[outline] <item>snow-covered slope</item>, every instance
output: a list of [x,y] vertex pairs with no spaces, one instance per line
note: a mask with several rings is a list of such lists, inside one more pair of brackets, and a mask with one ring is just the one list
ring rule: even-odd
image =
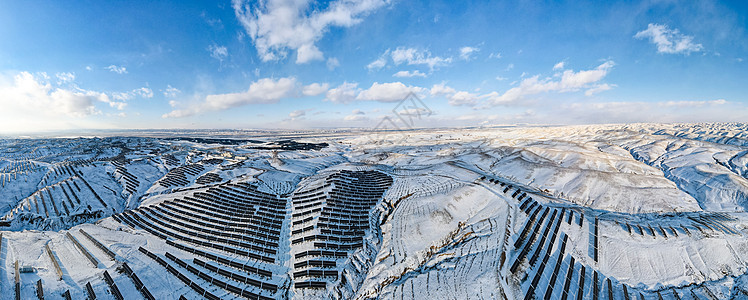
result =
[[245,140],[128,137],[0,140],[0,279],[1,299],[35,298],[41,289],[46,298],[60,298],[67,292],[73,300],[96,294],[97,299],[115,299],[118,292],[126,299],[405,299],[748,299],[748,127],[744,124],[635,124],[555,127],[510,127],[415,130],[403,132],[322,131],[294,132],[232,132]]

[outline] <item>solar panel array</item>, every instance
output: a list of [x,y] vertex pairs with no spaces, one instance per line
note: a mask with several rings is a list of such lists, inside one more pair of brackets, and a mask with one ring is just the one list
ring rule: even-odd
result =
[[115,219],[130,226],[143,229],[165,240],[168,245],[194,255],[193,259],[181,259],[169,252],[158,254],[143,248],[139,250],[153,259],[197,293],[209,299],[218,299],[227,292],[254,299],[275,299],[282,276],[277,275],[278,251],[282,226],[286,213],[286,200],[276,195],[260,191],[253,185],[246,183],[227,183],[196,192],[191,195],[114,215]]
[[[523,187],[504,182],[498,179],[484,177],[480,179],[494,185],[499,185],[499,190],[515,199],[520,210],[528,216],[519,233],[515,234],[513,261],[508,271],[519,276],[525,299],[578,299],[663,299],[663,295],[671,295],[675,300],[682,297],[697,299],[716,299],[710,289],[702,283],[680,288],[672,288],[656,291],[640,290],[619,281],[615,278],[606,276],[597,269],[595,265],[586,265],[572,255],[567,249],[568,236],[564,230],[584,231],[585,210],[587,211],[589,240],[588,255],[594,264],[600,261],[600,231],[602,219],[598,216],[589,216],[594,212],[581,206],[559,206],[548,203],[544,204],[530,197],[533,192]],[[679,220],[678,224],[673,221],[664,220],[659,224],[651,224],[647,221],[615,221],[609,220],[605,222],[615,223],[632,235],[669,238],[678,237],[678,231],[689,236],[694,229],[703,233],[707,228],[711,233],[736,234],[736,231],[722,222],[734,220],[725,214],[703,213],[695,213]],[[567,224],[560,230],[563,223]]]
[[354,250],[361,247],[365,231],[370,230],[370,211],[382,197],[393,181],[391,177],[379,171],[353,171],[343,170],[328,176],[323,185],[295,193],[291,198],[293,207],[291,240],[294,263],[293,279],[295,288],[325,288],[328,282],[335,282],[339,277],[337,266]]

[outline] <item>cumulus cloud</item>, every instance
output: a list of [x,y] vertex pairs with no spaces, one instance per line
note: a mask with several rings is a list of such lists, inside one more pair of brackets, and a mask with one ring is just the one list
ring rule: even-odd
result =
[[565,63],[566,62],[562,61],[554,65],[553,70],[560,70],[564,69]]
[[366,67],[369,71],[378,70],[386,66],[388,59],[389,54],[389,50],[387,50],[375,60],[368,64]]
[[136,95],[137,95],[144,98],[151,98],[153,97],[153,93],[151,89],[146,87],[141,87],[141,88],[133,90],[132,92]]
[[322,94],[328,91],[330,85],[326,83],[322,84],[317,83],[313,83],[311,84],[303,87],[302,92],[303,96],[317,96]]
[[481,97],[477,94],[471,93],[465,91],[461,91],[456,93],[449,96],[448,99],[448,103],[453,106],[460,106],[464,105],[471,106],[476,104]]
[[58,84],[72,82],[75,80],[75,76],[73,73],[67,72],[63,72],[61,73],[57,73],[56,76],[58,79]]
[[657,46],[657,53],[678,54],[689,54],[692,52],[699,52],[703,50],[703,45],[693,42],[693,36],[684,35],[676,29],[671,29],[664,25],[650,23],[646,29],[636,33],[633,38],[640,39],[649,39],[649,41]]
[[413,48],[409,48],[399,47],[391,52],[391,58],[395,65],[399,65],[404,63],[410,65],[423,65],[427,66],[432,70],[436,67],[447,65],[452,62],[452,58],[450,57],[445,58],[437,56],[433,56],[428,50],[421,50]]
[[415,71],[400,71],[394,74],[393,73],[393,77],[401,77],[399,78],[407,77],[405,78],[414,77],[426,77],[427,75],[417,70],[413,70]]
[[585,91],[585,95],[587,96],[591,96],[600,92],[606,91],[611,89],[617,85],[604,83],[605,84],[600,84],[593,87]]
[[479,100],[488,96],[484,95],[481,95],[464,91],[458,91],[455,89],[446,85],[445,83],[442,83],[433,85],[429,92],[433,96],[441,96],[445,97],[450,105],[455,106],[472,106],[478,103]]
[[210,56],[215,59],[220,61],[221,63],[228,55],[228,51],[226,47],[224,46],[219,46],[215,44],[208,46],[208,51],[210,52]]
[[386,66],[390,59],[394,65],[399,65],[403,64],[410,65],[419,65],[428,66],[431,71],[438,67],[448,65],[453,61],[453,57],[441,57],[432,55],[430,51],[422,49],[402,47],[399,47],[394,50],[387,50],[375,60],[368,64],[367,67],[370,71],[380,69]]
[[335,103],[348,103],[354,101],[359,91],[357,83],[351,83],[345,82],[335,88],[331,89],[326,92],[326,98],[323,100]]
[[345,82],[337,87],[327,91],[325,101],[337,103],[349,103],[355,101],[367,101],[390,102],[396,102],[405,99],[411,93],[421,93],[426,89],[415,86],[408,86],[400,82],[381,83],[375,82],[367,89],[363,89],[359,88],[357,83],[351,83]]
[[606,61],[594,69],[588,70],[583,70],[576,72],[572,70],[566,70],[560,75],[560,79],[556,80],[549,78],[541,79],[539,75],[523,79],[517,87],[512,88],[500,95],[497,92],[490,96],[491,104],[501,104],[514,102],[522,99],[528,96],[548,92],[568,92],[577,91],[581,89],[587,89],[590,95],[603,90],[609,89],[613,86],[599,84],[597,83],[605,77],[615,64],[613,61]]
[[333,70],[338,67],[340,66],[340,64],[337,58],[328,58],[326,64],[328,70]]
[[356,100],[361,100],[385,102],[396,102],[404,99],[411,93],[419,93],[425,90],[423,88],[412,86],[407,86],[401,82],[381,83],[375,82],[369,89],[363,90],[357,95]]
[[153,92],[150,88],[142,87],[143,88],[139,88],[126,92],[119,92],[111,94],[112,99],[120,101],[121,102],[111,101],[110,100],[109,105],[118,109],[119,110],[123,110],[127,105],[126,101],[130,100],[136,97],[147,98],[153,98]]
[[219,111],[243,106],[253,104],[264,104],[275,103],[285,98],[297,97],[304,94],[305,89],[309,95],[325,86],[317,86],[311,85],[302,87],[294,77],[279,78],[279,79],[267,78],[260,79],[250,84],[249,88],[245,91],[236,93],[214,94],[206,96],[203,101],[193,104],[186,108],[174,110],[162,116],[164,118],[170,118],[187,117],[204,112],[213,111]]
[[40,73],[34,75],[28,72],[21,72],[11,76],[0,76],[0,127],[0,131],[26,131],[44,129],[62,129],[84,121],[85,117],[102,113],[97,107],[97,103],[112,103],[110,97],[106,93],[82,89],[77,87],[65,88],[53,85],[46,74]]
[[450,95],[456,93],[455,89],[448,86],[447,87],[445,83],[441,83],[439,84],[435,84],[430,90],[430,94],[433,96]]
[[163,91],[163,95],[168,98],[173,98],[182,92],[179,89],[175,88],[170,85],[167,85],[167,88]]
[[292,1],[280,0],[252,1],[244,0],[232,0],[232,5],[237,18],[253,41],[258,54],[263,61],[279,60],[286,57],[289,50],[296,50],[296,63],[300,64],[323,59],[324,55],[315,44],[331,27],[350,27],[361,22],[363,17],[387,4],[390,0],[339,0],[328,3],[325,8],[310,7],[311,1],[307,0]]
[[470,60],[473,53],[480,51],[480,49],[475,47],[464,46],[466,47],[460,47],[460,58],[467,61],[468,60]]
[[110,71],[119,74],[126,74],[128,73],[126,67],[122,66],[111,65],[105,68],[109,70]]

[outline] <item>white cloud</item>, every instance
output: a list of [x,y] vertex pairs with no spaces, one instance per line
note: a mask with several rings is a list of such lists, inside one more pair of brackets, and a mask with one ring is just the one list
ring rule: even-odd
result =
[[489,58],[494,58],[498,59],[502,58],[502,54],[499,52],[495,52],[497,53],[491,53],[489,56]]
[[308,44],[302,45],[297,49],[297,58],[296,63],[305,63],[314,60],[322,60],[324,57],[323,53],[313,44]]
[[56,76],[59,79],[58,84],[72,82],[75,80],[75,76],[73,73],[67,72],[63,72],[61,73],[57,73]]
[[426,74],[421,72],[417,70],[413,70],[415,71],[400,71],[394,74],[393,73],[393,77],[426,77]]
[[565,63],[566,62],[562,61],[554,65],[553,70],[560,70],[564,69]]
[[288,50],[295,50],[297,55],[296,63],[300,64],[315,60],[320,60],[325,57],[315,44],[331,27],[350,27],[361,22],[363,17],[387,4],[390,0],[339,0],[331,2],[323,9],[316,7],[311,7],[309,0],[288,1],[284,0],[249,1],[243,0],[232,0],[232,5],[236,16],[254,43],[260,57],[264,61],[268,61],[286,58]]
[[604,83],[605,84],[600,84],[593,87],[585,91],[585,96],[591,96],[600,92],[606,91],[611,89],[617,85]]
[[477,104],[479,100],[486,97],[486,95],[480,95],[464,91],[458,91],[453,88],[448,86],[444,83],[434,84],[430,90],[430,94],[433,96],[443,96],[447,99],[449,104],[453,106],[472,106]]
[[283,98],[289,97],[294,95],[294,91],[296,84],[296,79],[292,77],[287,78],[281,78],[276,80],[271,78],[264,78],[252,83],[247,91],[243,92],[235,93],[208,95],[206,99],[207,108],[214,110],[222,110],[248,104],[267,103],[274,103]]
[[333,89],[327,90],[325,101],[329,101],[335,103],[348,103],[354,101],[358,92],[359,92],[358,85],[357,83],[351,83],[346,82]]
[[226,47],[224,46],[219,46],[215,44],[208,46],[208,51],[210,52],[210,56],[215,59],[219,60],[221,62],[228,56],[228,52]]
[[364,112],[359,109],[354,109],[351,114],[344,117],[345,122],[346,121],[366,121],[370,119],[366,116],[365,117],[365,112]]
[[496,104],[511,103],[522,99],[527,96],[551,91],[560,92],[571,92],[586,88],[595,89],[593,88],[604,89],[611,86],[602,87],[595,84],[603,79],[612,68],[615,65],[613,61],[606,61],[594,69],[575,72],[572,70],[567,70],[562,73],[560,80],[553,80],[549,78],[540,79],[538,75],[528,78],[522,80],[519,86],[510,89],[501,95],[495,94],[490,97],[491,103]]
[[390,52],[389,50],[386,50],[380,57],[368,64],[366,67],[369,71],[378,70],[386,66],[387,62],[388,56]]
[[428,66],[431,71],[438,67],[448,65],[453,61],[453,57],[441,57],[432,55],[430,51],[413,48],[399,47],[394,50],[387,50],[375,60],[368,64],[366,67],[370,71],[382,69],[391,60],[394,65],[399,65],[403,64],[412,65],[421,65]]
[[692,52],[699,52],[703,50],[703,45],[693,42],[693,36],[684,35],[676,29],[670,29],[665,25],[656,24],[650,23],[646,29],[636,33],[633,38],[642,39],[648,38],[650,42],[657,46],[657,52],[660,53],[676,54],[680,53],[688,55]]
[[306,111],[304,110],[295,110],[288,114],[291,119],[295,119],[302,116],[306,115]]
[[179,89],[175,88],[170,85],[167,85],[167,87],[163,92],[164,96],[168,98],[173,98],[182,92]]
[[467,61],[471,59],[471,55],[476,52],[480,51],[480,49],[475,47],[472,47],[466,46],[461,48],[460,49],[460,58]]
[[358,88],[358,83],[351,83],[345,82],[334,89],[327,90],[325,101],[337,103],[349,103],[355,101],[367,101],[394,102],[402,100],[410,93],[419,93],[425,91],[422,87],[408,86],[400,82],[382,83],[375,82],[367,89]]
[[102,113],[96,106],[97,103],[108,103],[112,102],[105,93],[77,88],[64,88],[56,86],[49,82],[50,78],[45,74],[39,72],[36,76],[28,72],[21,72],[9,77],[0,75],[0,123],[0,132],[18,132],[69,128],[87,122],[83,120],[88,116]]
[[146,87],[135,89],[131,91],[126,92],[122,92],[112,93],[111,96],[114,100],[118,100],[121,102],[115,102],[113,101],[109,103],[111,107],[115,107],[119,110],[123,110],[128,103],[123,102],[135,98],[133,97],[149,98],[153,98],[153,93],[151,89]]
[[464,91],[460,91],[448,97],[448,103],[453,106],[457,106],[466,105],[471,106],[476,104],[481,97],[477,94],[471,93]]
[[357,95],[356,100],[363,100],[385,102],[394,102],[402,100],[409,94],[422,92],[424,89],[419,87],[407,86],[401,82],[381,83],[375,82],[369,89],[363,90]]
[[560,106],[551,117],[567,123],[571,120],[577,124],[581,120],[585,123],[620,123],[643,122],[740,122],[748,117],[748,110],[744,104],[737,102],[731,102],[724,99],[715,99],[717,100],[675,101],[645,102],[641,101],[623,102],[578,102]]
[[328,58],[326,65],[327,65],[328,70],[333,70],[338,67],[340,66],[340,64],[337,58]]
[[434,84],[430,90],[430,94],[433,96],[449,95],[453,94],[457,92],[456,90],[450,87],[446,86],[446,84],[445,83],[442,83],[438,84]]
[[84,68],[88,71],[93,71],[93,68],[91,66],[87,66]]
[[682,108],[687,107],[694,107],[713,106],[724,105],[729,103],[724,99],[717,99],[715,100],[693,101],[671,101],[661,102],[657,103],[658,106],[665,107],[678,107]]
[[246,91],[237,93],[215,94],[206,96],[203,102],[192,105],[185,109],[174,110],[161,116],[165,118],[178,117],[185,117],[208,111],[219,111],[251,104],[260,104],[275,103],[284,98],[295,97],[299,95],[299,88],[296,79],[292,77],[278,79],[266,78],[260,79],[252,83]]
[[437,56],[433,56],[428,50],[421,50],[413,48],[409,48],[399,47],[391,52],[391,59],[395,65],[399,65],[405,63],[409,65],[426,65],[432,70],[437,67],[447,65],[452,62],[452,58],[450,57],[445,58]]
[[328,91],[330,85],[326,83],[322,84],[317,83],[313,83],[311,84],[303,87],[302,92],[303,96],[317,96],[322,94]]
[[126,67],[122,66],[111,65],[105,68],[109,70],[109,71],[120,74],[126,74],[128,73]]
[[347,121],[355,122],[366,121],[370,120],[370,118],[364,115],[351,114],[353,115],[348,115],[344,117],[344,120]]
[[151,89],[146,87],[141,87],[143,88],[136,89],[132,91],[135,95],[138,95],[144,98],[152,98],[154,94],[153,93]]

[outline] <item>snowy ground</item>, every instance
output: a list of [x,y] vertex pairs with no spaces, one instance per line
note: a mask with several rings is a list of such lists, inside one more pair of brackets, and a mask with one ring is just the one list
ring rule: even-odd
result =
[[[515,299],[544,298],[593,299],[593,294],[618,299],[748,299],[748,125],[742,124],[634,124],[555,127],[516,127],[420,130],[382,134],[353,131],[317,132],[235,133],[253,141],[228,143],[133,137],[26,140],[0,140],[0,287],[2,300],[15,298],[15,262],[34,271],[19,274],[21,298],[35,298],[38,279],[47,297],[55,300],[68,290],[74,300],[85,298],[89,281],[99,299],[115,299],[103,276],[106,270],[125,299],[143,299],[131,276],[122,270],[125,262],[156,299],[202,299],[205,292],[223,299],[242,299],[241,291],[273,299]],[[355,204],[380,184],[384,191],[369,204]],[[114,260],[81,232],[81,228],[117,256]],[[274,139],[328,145],[316,148],[316,144],[273,143]],[[153,225],[123,223],[136,217]],[[219,272],[199,264],[201,260],[223,269]],[[65,233],[70,233],[85,250],[81,251]],[[367,185],[358,184],[365,176],[375,176]],[[61,265],[62,279],[58,276],[53,259]],[[318,250],[333,251],[334,256],[318,255]],[[94,265],[85,256],[86,250],[98,262]],[[176,248],[181,244],[201,253]]]

